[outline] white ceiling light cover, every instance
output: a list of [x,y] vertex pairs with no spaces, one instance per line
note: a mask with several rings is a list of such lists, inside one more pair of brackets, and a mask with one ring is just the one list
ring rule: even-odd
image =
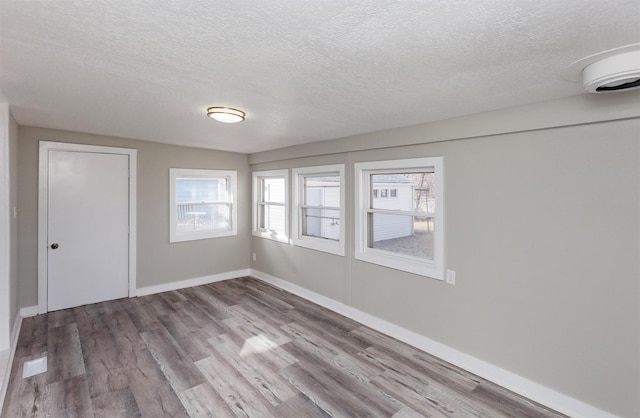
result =
[[228,107],[214,106],[207,109],[208,116],[220,122],[227,123],[235,123],[240,122],[244,120],[246,115],[244,111],[237,109]]

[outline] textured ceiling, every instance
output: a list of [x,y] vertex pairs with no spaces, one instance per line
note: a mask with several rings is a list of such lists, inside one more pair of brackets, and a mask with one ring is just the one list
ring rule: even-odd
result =
[[[443,119],[467,114],[582,94],[581,84],[564,80],[560,75],[564,67],[588,55],[640,41],[640,0],[433,0],[426,1],[264,0],[238,1],[160,0],[150,1],[110,0],[0,0],[0,86],[19,124],[110,135],[247,153]],[[247,111],[247,121],[233,125],[222,124],[205,117],[206,107],[215,105],[237,107]]]

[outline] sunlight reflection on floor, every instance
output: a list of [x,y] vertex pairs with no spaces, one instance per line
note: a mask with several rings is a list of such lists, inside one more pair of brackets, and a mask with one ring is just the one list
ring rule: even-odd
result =
[[243,357],[253,354],[261,353],[269,351],[277,347],[277,345],[266,337],[262,335],[259,335],[246,339],[240,352],[240,356]]

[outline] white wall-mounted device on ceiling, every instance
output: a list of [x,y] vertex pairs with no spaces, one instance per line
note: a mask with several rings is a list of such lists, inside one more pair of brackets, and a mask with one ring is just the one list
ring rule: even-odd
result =
[[573,81],[581,80],[586,91],[590,93],[600,93],[626,91],[640,88],[640,43],[624,46],[592,55],[575,62],[565,69],[561,74],[565,79]]

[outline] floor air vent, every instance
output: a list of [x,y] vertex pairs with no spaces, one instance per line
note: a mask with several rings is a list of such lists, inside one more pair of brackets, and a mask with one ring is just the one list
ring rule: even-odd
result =
[[47,371],[47,356],[36,359],[27,361],[25,361],[23,369],[23,378],[27,378],[35,375],[43,373]]

